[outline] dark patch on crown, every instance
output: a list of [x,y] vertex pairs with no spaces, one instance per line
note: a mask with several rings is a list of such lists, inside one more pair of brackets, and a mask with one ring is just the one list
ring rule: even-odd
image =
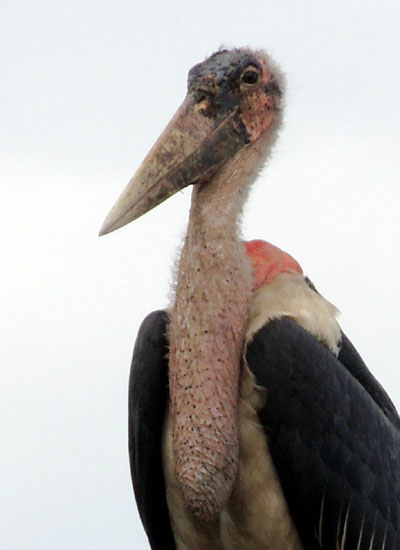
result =
[[240,76],[247,65],[253,65],[262,70],[260,64],[254,55],[241,50],[221,50],[213,54],[204,61],[196,65],[189,71],[188,80],[188,92],[194,96],[198,102],[203,98],[208,97],[210,101],[207,109],[204,114],[209,117],[223,117],[228,112],[239,104],[240,90]]
[[222,50],[213,54],[203,62],[196,65],[189,71],[188,80],[188,87],[189,91],[200,80],[207,80],[212,79],[216,85],[221,86],[226,82],[232,80],[233,77],[242,72],[245,67],[251,64],[260,67],[260,64],[254,56],[240,50]]

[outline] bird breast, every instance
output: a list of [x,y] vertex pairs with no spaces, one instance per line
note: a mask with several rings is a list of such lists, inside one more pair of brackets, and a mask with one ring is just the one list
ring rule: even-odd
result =
[[298,550],[302,548],[297,532],[290,517],[286,502],[269,452],[266,439],[257,415],[257,409],[263,402],[262,390],[256,386],[253,376],[245,365],[242,370],[241,387],[241,396],[239,408],[239,445],[240,449],[238,475],[235,480],[231,494],[219,517],[209,523],[193,518],[185,506],[177,479],[174,472],[174,462],[172,442],[171,415],[167,412],[163,441],[163,463],[167,492],[167,499],[172,528],[176,542],[177,550],[228,550],[243,548],[247,550]]

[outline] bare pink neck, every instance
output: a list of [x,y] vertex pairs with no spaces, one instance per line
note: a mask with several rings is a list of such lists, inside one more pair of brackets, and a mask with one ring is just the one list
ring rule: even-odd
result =
[[196,517],[208,520],[218,514],[230,493],[237,469],[238,452],[237,411],[240,365],[243,342],[247,323],[252,282],[250,265],[237,233],[237,221],[244,199],[237,177],[228,178],[236,171],[232,170],[205,184],[194,187],[189,225],[180,261],[176,297],[171,316],[170,341],[170,393],[173,418],[173,448],[176,474],[187,506]]

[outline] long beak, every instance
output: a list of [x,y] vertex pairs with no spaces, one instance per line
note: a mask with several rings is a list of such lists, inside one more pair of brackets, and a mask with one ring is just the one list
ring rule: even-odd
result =
[[155,144],[150,151],[106,218],[100,230],[100,236],[109,233],[136,219],[188,185],[204,181],[210,178],[224,162],[233,156],[247,141],[238,119],[238,108],[234,107],[215,118],[205,116],[204,111],[208,104],[207,98],[197,103],[189,93],[184,101]]

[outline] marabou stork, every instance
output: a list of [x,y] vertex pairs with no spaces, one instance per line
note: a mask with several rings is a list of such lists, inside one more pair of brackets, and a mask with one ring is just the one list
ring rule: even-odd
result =
[[264,241],[241,242],[238,232],[238,219],[250,186],[271,149],[281,121],[283,83],[281,73],[265,52],[242,49],[220,50],[189,71],[187,97],[105,220],[100,234],[108,233],[137,218],[185,186],[194,184],[188,227],[179,263],[174,301],[170,309],[151,313],[142,323],[134,349],[129,389],[129,449],[134,492],[142,521],[153,550],[295,549],[400,550],[400,419],[389,397],[374,378],[335,320],[336,309],[317,292],[294,258]]

